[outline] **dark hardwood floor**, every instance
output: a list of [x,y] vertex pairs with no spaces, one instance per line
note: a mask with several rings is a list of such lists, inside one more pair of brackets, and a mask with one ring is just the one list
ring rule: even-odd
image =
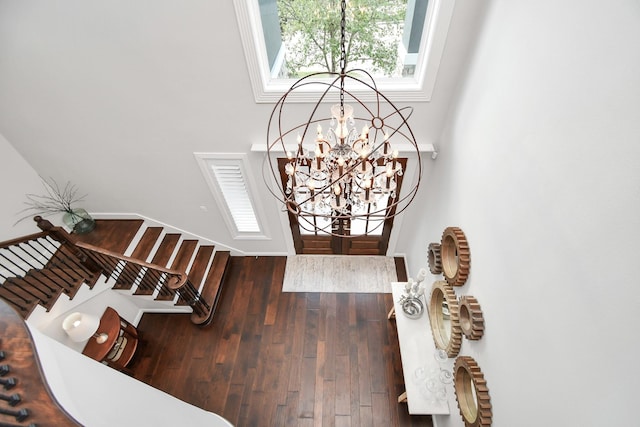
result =
[[[404,389],[395,324],[385,318],[392,304],[390,294],[281,293],[286,257],[232,257],[220,303],[211,325],[204,327],[193,326],[188,315],[144,314],[138,328],[143,339],[131,368],[134,377],[189,403],[221,415],[237,426],[385,426],[432,426],[429,416],[409,417],[406,405],[397,403],[397,397]],[[399,268],[399,280],[407,280],[403,269]]]

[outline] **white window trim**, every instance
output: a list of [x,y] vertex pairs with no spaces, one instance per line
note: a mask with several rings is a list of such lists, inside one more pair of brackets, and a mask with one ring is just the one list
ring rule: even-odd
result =
[[[376,79],[377,88],[395,102],[427,102],[431,99],[456,0],[430,0],[425,19],[425,25],[428,31],[423,31],[420,54],[415,78],[391,79]],[[264,42],[258,0],[234,0],[235,10],[255,99],[257,103],[275,103],[291,86],[295,80],[274,79],[270,74],[265,50],[256,46],[264,46]],[[295,102],[313,102],[317,100],[316,92],[299,90],[289,95],[288,100]],[[355,92],[365,100],[368,94]]]
[[[256,184],[253,175],[248,171],[252,170],[248,167],[248,156],[244,153],[221,153],[195,152],[194,155],[204,177],[213,195],[217,205],[232,236],[236,240],[270,240],[266,227],[266,223],[261,216],[264,211],[260,204],[259,198],[254,196],[258,194]],[[240,232],[237,228],[228,206],[211,169],[209,166],[211,162],[217,160],[236,160],[237,164],[240,168],[246,187],[256,218],[260,232]]]

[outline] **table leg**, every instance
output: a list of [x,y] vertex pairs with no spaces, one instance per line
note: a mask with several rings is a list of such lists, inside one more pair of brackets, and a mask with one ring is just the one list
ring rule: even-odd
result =
[[396,316],[395,311],[395,306],[393,306],[389,312],[387,317],[389,321],[391,319],[395,319]]

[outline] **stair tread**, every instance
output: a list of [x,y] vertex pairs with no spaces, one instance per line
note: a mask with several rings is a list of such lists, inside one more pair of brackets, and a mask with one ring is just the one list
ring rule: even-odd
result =
[[159,265],[166,267],[171,257],[180,238],[180,234],[170,233],[165,235],[162,241],[151,262],[151,263]]
[[[76,269],[83,272],[81,276],[90,288],[92,289],[101,273],[101,270],[92,271],[78,259],[78,254],[77,250],[71,248],[66,244],[61,244],[47,263],[46,269],[54,269],[58,268],[63,269]],[[108,272],[109,275],[112,272]]]
[[211,267],[205,281],[201,294],[202,299],[210,306],[211,310],[206,316],[199,316],[194,313],[191,317],[192,322],[198,324],[208,324],[211,320],[216,308],[222,288],[222,284],[227,265],[230,259],[230,251],[216,251]]
[[[200,288],[207,268],[212,258],[214,246],[206,245],[199,247],[193,262],[188,273],[188,279],[196,290]],[[175,305],[189,305],[183,298],[179,298]]]
[[214,250],[214,246],[202,246],[199,248],[193,263],[189,271],[188,276],[190,281],[197,289],[202,282],[208,265]]
[[[76,240],[100,247],[121,254],[123,254],[130,245],[144,221],[137,219],[102,220],[98,218],[94,231],[86,234],[80,235],[74,234]],[[96,234],[95,230],[100,230]]]
[[28,276],[30,275],[41,280],[45,280],[50,287],[59,287],[63,288],[65,293],[71,298],[73,298],[84,281],[84,277],[75,270],[69,269],[43,269],[29,272]]
[[161,227],[148,227],[145,231],[143,235],[133,251],[130,258],[140,259],[138,260],[146,261],[162,232],[163,228]]
[[24,277],[17,277],[8,279],[0,288],[2,291],[1,295],[10,295],[14,301],[19,301],[24,302],[23,299],[31,301],[36,305],[40,304],[48,311],[51,309],[63,291],[61,287],[54,288],[53,290],[47,288],[43,282],[50,282],[46,284],[52,287],[56,284],[44,277],[39,281],[32,276],[28,275]]
[[176,256],[172,263],[171,270],[186,271],[190,261],[197,246],[198,242],[197,240],[183,240],[179,248]]
[[[163,228],[161,227],[149,227],[145,230],[143,235],[131,254],[130,257],[138,260],[145,261],[147,260],[160,235],[161,235]],[[125,266],[122,274],[120,274],[113,288],[122,290],[131,288],[133,284],[131,279],[136,277],[141,270],[141,267],[130,263]]]
[[[153,257],[151,263],[165,267],[166,267],[170,259],[181,236],[180,234],[172,233],[167,233],[163,238],[161,243]],[[134,294],[137,295],[152,295],[156,288],[144,287],[138,287]]]
[[[163,234],[164,227],[144,227],[144,220],[97,220],[96,230],[84,235],[72,235],[74,240],[124,255],[132,247],[130,258],[163,267],[187,273],[190,284],[185,296],[189,295],[190,303],[197,303],[198,299],[211,308],[207,312],[195,306],[191,317],[195,324],[203,325],[210,323],[220,297],[226,267],[230,259],[230,251],[216,251],[213,245],[201,245],[199,240],[183,239],[183,235],[177,232]],[[72,298],[84,282],[92,287],[100,276],[110,277],[113,268],[118,274],[115,289],[119,285],[129,289],[135,285],[125,283],[130,281],[138,285],[133,295],[151,295],[158,292],[158,283],[164,281],[167,275],[153,268],[144,269],[134,263],[108,258],[103,259],[71,244],[58,244],[52,241],[53,247],[49,254],[50,258],[43,269],[33,269],[21,277],[7,278],[0,288],[0,295],[27,319],[37,305],[41,305],[48,311],[53,307],[60,295],[64,292]],[[160,299],[173,300],[177,291],[162,289]],[[180,298],[176,304],[188,304]],[[202,286],[202,293],[194,294]],[[135,247],[131,243],[138,238]]]
[[32,312],[38,304],[38,301],[36,300],[27,303],[14,296],[9,293],[4,293],[1,286],[0,289],[0,295],[6,302],[13,306],[23,319],[27,319]]
[[0,295],[18,299],[26,303],[38,302],[38,297],[31,294],[39,295],[41,294],[39,290],[29,289],[30,293],[22,286],[22,282],[29,283],[24,280],[25,279],[13,277],[6,280],[0,288]]

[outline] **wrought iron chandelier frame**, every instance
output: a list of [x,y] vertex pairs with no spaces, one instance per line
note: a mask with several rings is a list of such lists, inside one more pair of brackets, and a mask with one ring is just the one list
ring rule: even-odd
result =
[[[422,174],[419,148],[408,121],[413,111],[412,107],[397,108],[378,88],[370,73],[362,69],[346,70],[345,35],[345,13],[346,1],[342,0],[341,43],[341,72],[316,72],[300,78],[282,96],[272,109],[267,128],[267,150],[263,175],[268,169],[272,179],[264,176],[269,192],[284,204],[286,209],[297,218],[299,226],[306,231],[341,237],[358,237],[358,235],[336,233],[336,223],[343,220],[368,219],[376,218],[377,225],[364,234],[370,233],[383,225],[387,220],[403,212],[415,198]],[[287,98],[297,90],[317,86],[318,99],[304,122],[290,126],[285,123],[285,107],[293,104]],[[405,172],[396,160],[398,152],[391,149],[391,139],[402,141],[416,156],[417,178],[410,189],[402,188],[402,196],[395,192],[396,184]],[[277,159],[278,152],[285,153],[289,161],[283,172],[289,176],[287,184],[281,185],[281,174]],[[319,116],[321,107],[327,106],[337,89],[340,102],[332,107],[332,117]],[[315,156],[305,149],[304,140],[312,133],[311,126],[318,126],[316,137],[312,142],[316,145]],[[374,93],[374,101],[366,103],[356,92],[364,90]],[[296,178],[308,183],[312,181],[321,183],[318,188],[311,186],[296,186]],[[326,139],[319,125],[327,122],[331,123]],[[295,139],[295,154],[287,149],[287,143]],[[383,206],[376,204],[382,193],[388,197]],[[355,123],[366,125],[358,138]],[[319,227],[316,220],[323,217],[325,226]],[[365,206],[365,212],[353,212]],[[345,104],[345,97],[352,102]]]

